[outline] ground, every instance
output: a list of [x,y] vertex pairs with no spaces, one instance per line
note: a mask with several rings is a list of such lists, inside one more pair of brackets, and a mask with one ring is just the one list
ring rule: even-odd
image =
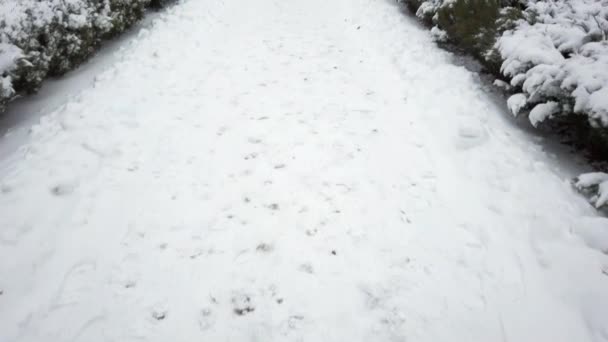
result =
[[450,55],[435,48],[428,33],[402,14],[393,2],[384,0],[278,1],[189,0],[169,9],[118,51],[117,60],[62,106],[43,115],[21,147],[4,158],[0,171],[0,341],[531,341],[535,342],[608,341],[608,259],[577,235],[579,228],[606,224],[572,188],[539,145],[507,121],[503,111],[488,98],[469,71],[451,63]]

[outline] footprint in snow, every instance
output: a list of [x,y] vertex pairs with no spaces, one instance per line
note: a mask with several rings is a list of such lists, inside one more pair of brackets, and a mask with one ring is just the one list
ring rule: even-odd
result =
[[253,305],[251,296],[247,294],[242,293],[238,293],[233,295],[231,299],[233,306],[233,312],[238,316],[244,316],[251,313],[255,311],[255,306]]
[[12,186],[11,186],[7,184],[0,184],[0,193],[2,194],[6,194],[10,193],[13,189]]
[[153,310],[151,314],[152,318],[153,318],[158,321],[164,320],[167,316],[167,311],[161,310]]
[[223,126],[219,128],[216,134],[218,135],[216,136],[221,136],[225,134],[228,130],[228,127],[227,126]]
[[200,330],[204,331],[207,330],[215,324],[215,317],[213,313],[213,311],[210,307],[206,307],[201,310],[199,314],[198,321],[199,326]]
[[275,247],[271,244],[265,243],[261,243],[257,245],[256,250],[258,252],[264,253],[268,253],[272,251],[274,248]]
[[77,183],[75,182],[64,182],[57,184],[50,189],[51,193],[55,196],[59,196],[57,197],[68,195],[74,192],[77,187]]
[[460,125],[458,129],[456,140],[456,146],[462,149],[467,149],[478,146],[484,143],[487,138],[487,133],[482,125],[478,122],[472,122],[466,123]]
[[280,324],[280,329],[284,335],[288,335],[293,334],[297,331],[303,328],[303,327],[306,323],[305,317],[302,315],[295,314],[297,315],[292,315],[290,316]]
[[300,265],[299,264],[298,270],[299,270],[305,273],[312,274],[314,273],[314,271],[313,267],[311,263],[304,263]]
[[248,155],[244,156],[244,159],[247,160],[253,159],[257,158],[258,154],[254,152],[255,153],[246,154]]
[[216,320],[215,307],[217,306],[218,302],[216,298],[210,295],[209,300],[209,305],[204,306],[199,312],[197,320],[200,330],[203,331],[207,330],[215,324]]
[[64,276],[59,289],[53,300],[53,310],[69,305],[77,304],[84,301],[90,293],[94,293],[95,287],[94,283],[91,278],[96,271],[97,265],[94,261],[86,260],[82,260],[72,265],[67,271]]
[[258,144],[262,142],[262,140],[258,138],[256,138],[250,137],[249,139],[248,137],[248,142],[252,144]]
[[318,233],[318,229],[314,228],[312,229],[307,229],[306,231],[306,235],[310,237],[314,236]]
[[7,227],[3,227],[3,230],[0,230],[0,245],[17,245],[22,238],[33,230],[35,228],[31,224],[27,223],[23,223],[16,226]]
[[301,323],[304,319],[304,316],[300,315],[293,315],[288,318],[287,323],[290,329],[297,329]]
[[162,321],[168,318],[168,310],[166,305],[165,302],[160,302],[153,305],[150,310],[150,314],[151,318],[155,321]]

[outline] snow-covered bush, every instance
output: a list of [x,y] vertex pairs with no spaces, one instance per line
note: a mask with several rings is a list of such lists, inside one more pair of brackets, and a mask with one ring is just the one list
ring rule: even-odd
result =
[[8,73],[9,71],[13,70],[15,63],[22,57],[22,50],[12,44],[0,43],[0,111],[6,104],[6,102],[15,94],[12,84],[12,80]]
[[525,107],[530,110],[530,120],[534,126],[555,115],[575,113],[585,114],[593,127],[608,127],[608,0],[558,0],[548,1],[528,0],[524,13],[525,18],[519,21],[514,29],[506,31],[498,41],[497,46],[504,61],[501,69],[504,74],[511,78],[511,85],[522,91],[514,96],[521,100],[525,96]]
[[90,56],[99,46],[102,40],[109,38],[124,31],[143,16],[146,7],[153,5],[158,6],[166,4],[166,0],[11,0],[9,1],[0,1],[0,113],[4,110],[7,102],[17,94],[36,92],[45,78],[60,75],[76,67]]
[[498,50],[494,47],[497,40],[503,32],[513,27],[522,16],[518,0],[401,0],[425,23],[432,27],[433,33],[439,42],[448,41],[478,58],[489,71],[497,74],[502,62]]
[[600,172],[594,172],[581,175],[575,179],[575,186],[581,191],[589,196],[592,203],[598,208],[608,205],[608,174]]
[[509,101],[509,106],[515,115],[525,113],[529,115],[531,123],[536,126],[547,119],[561,115],[574,113],[583,114],[591,127],[599,129],[608,127],[608,0],[401,0],[406,2],[419,18],[435,27],[435,32],[444,33],[448,40],[478,58],[490,72],[509,79],[512,86],[517,92]]
[[494,47],[496,41],[502,32],[511,27],[520,16],[520,11],[516,8],[508,6],[504,8],[499,0],[453,0],[444,2],[438,9],[434,17],[434,23],[447,33],[450,41],[474,56],[483,61],[485,66],[493,72],[497,72],[501,61]]
[[[562,133],[577,146],[584,148],[593,159],[608,160],[608,0],[399,0],[406,3],[413,13],[432,28],[432,35],[440,42],[447,41],[477,58],[489,72],[501,79],[497,84],[513,94],[507,99],[507,106],[514,115],[526,115],[533,126],[545,125]],[[608,178],[599,183],[600,174],[595,174],[596,178],[584,174],[576,182],[577,187],[591,196],[596,206],[605,206],[608,199]]]
[[508,77],[517,93],[509,99],[510,107],[514,115],[527,114],[531,123],[535,126],[545,123],[558,128],[574,139],[577,144],[586,148],[595,158],[606,159],[608,155],[608,0],[555,0],[549,1],[527,0],[523,18],[519,20],[514,28],[505,32],[497,42],[496,47],[499,51],[503,62],[501,72]]

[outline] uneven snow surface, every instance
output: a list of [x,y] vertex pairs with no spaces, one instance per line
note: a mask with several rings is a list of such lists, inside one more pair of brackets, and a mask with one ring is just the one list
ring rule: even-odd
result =
[[608,224],[556,174],[544,152],[503,118],[503,113],[490,102],[467,70],[450,63],[450,56],[433,45],[430,35],[405,17],[392,2],[380,0],[235,1],[229,0],[186,1],[169,10],[120,51],[120,60],[59,109],[44,116],[32,129],[26,144],[0,163],[0,341],[337,341],[463,341],[608,342],[608,256],[601,253]]

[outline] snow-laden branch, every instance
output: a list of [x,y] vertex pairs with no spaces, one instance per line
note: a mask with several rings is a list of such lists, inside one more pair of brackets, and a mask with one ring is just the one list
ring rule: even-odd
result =
[[578,189],[591,196],[590,200],[594,204],[597,209],[608,204],[608,174],[601,172],[593,172],[589,173],[583,174],[576,178],[574,184]]

